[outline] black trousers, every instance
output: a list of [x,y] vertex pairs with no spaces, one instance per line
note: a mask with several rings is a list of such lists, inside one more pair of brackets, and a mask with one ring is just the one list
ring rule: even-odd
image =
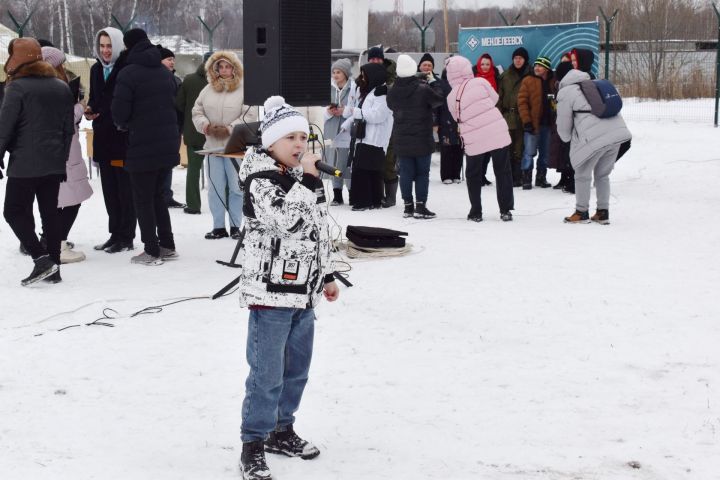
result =
[[157,170],[145,172],[129,172],[135,209],[145,252],[158,258],[160,246],[174,250],[175,246],[170,217],[167,204],[164,197],[167,176],[171,174],[171,167]]
[[467,157],[467,167],[466,172],[468,193],[471,205],[471,214],[482,214],[481,191],[484,176],[483,171],[483,165],[487,157],[492,159],[493,169],[496,180],[496,192],[498,204],[501,212],[503,213],[514,209],[513,181],[511,165],[508,153],[508,148],[504,147],[483,154]]
[[132,190],[128,173],[121,167],[112,167],[108,161],[99,162],[101,182],[104,200],[108,217],[108,229],[112,238],[121,242],[130,242],[135,238],[136,220]]
[[460,179],[463,160],[463,150],[461,145],[441,145],[440,172],[441,180],[451,179],[450,180]]
[[[60,183],[63,179],[64,175],[52,175],[42,177],[22,178],[12,177],[8,178],[4,208],[4,217],[21,243],[34,260],[48,253],[56,264],[60,265],[60,224],[57,203]],[[35,222],[33,212],[33,204],[36,197],[42,223],[42,228],[47,238],[47,251],[41,244],[35,232]]]
[[351,186],[350,197],[353,207],[374,207],[378,208],[382,205],[383,191],[383,171],[367,170],[353,166],[351,178]]
[[77,204],[79,205],[75,205],[62,208],[58,208],[59,219],[60,223],[60,239],[65,242],[68,239],[69,233],[77,217],[81,204]]

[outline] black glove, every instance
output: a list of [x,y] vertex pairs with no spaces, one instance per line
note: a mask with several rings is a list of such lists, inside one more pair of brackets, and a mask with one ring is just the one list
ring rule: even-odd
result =
[[528,122],[523,125],[524,129],[524,131],[527,133],[533,134],[534,132],[534,128],[532,123],[530,122]]

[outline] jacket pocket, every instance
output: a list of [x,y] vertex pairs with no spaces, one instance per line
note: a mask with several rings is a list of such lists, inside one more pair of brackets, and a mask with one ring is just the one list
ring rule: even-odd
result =
[[270,240],[267,250],[268,254],[267,269],[264,277],[268,292],[277,293],[307,294],[310,290],[308,283],[314,269],[316,269],[317,243],[310,240],[284,239],[275,237]]

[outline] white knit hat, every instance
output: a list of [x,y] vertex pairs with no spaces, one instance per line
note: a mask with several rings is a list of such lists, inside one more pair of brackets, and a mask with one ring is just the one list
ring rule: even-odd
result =
[[264,103],[264,107],[265,113],[260,126],[262,142],[262,147],[267,148],[281,138],[290,133],[299,131],[309,135],[309,124],[305,117],[298,111],[291,106],[285,103],[285,99],[281,96],[270,96]]
[[409,56],[405,54],[402,54],[397,57],[397,61],[396,72],[398,77],[402,78],[414,76],[417,72],[417,63]]

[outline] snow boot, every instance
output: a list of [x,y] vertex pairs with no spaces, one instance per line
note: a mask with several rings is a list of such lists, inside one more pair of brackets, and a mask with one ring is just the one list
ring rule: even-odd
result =
[[29,276],[21,280],[21,285],[26,286],[30,285],[46,278],[59,271],[59,266],[46,254],[34,260],[34,268]]
[[423,219],[429,219],[433,218],[437,215],[426,208],[425,202],[416,202],[414,213],[414,218]]
[[570,216],[564,218],[564,223],[571,223],[575,224],[584,223],[590,223],[589,215],[587,211],[583,212],[577,210]]
[[382,208],[389,208],[395,206],[399,180],[397,178],[390,181],[385,181],[384,185],[385,187],[385,196],[382,202]]
[[522,189],[524,190],[528,190],[532,189],[532,170],[523,170],[522,173]]
[[336,206],[343,205],[344,203],[342,195],[342,188],[333,188],[333,198],[330,204],[330,206]]
[[265,451],[271,453],[285,455],[291,457],[299,457],[305,460],[313,459],[321,453],[318,448],[312,444],[301,438],[295,433],[292,425],[288,425],[284,431],[270,433],[268,438],[265,442]]
[[592,221],[604,225],[609,225],[609,209],[598,209],[594,215],[589,219]]
[[74,263],[83,261],[87,258],[84,253],[80,251],[76,251],[72,250],[67,241],[62,241],[61,244],[60,260],[62,264]]
[[403,217],[405,218],[409,218],[414,216],[414,205],[412,201],[408,202],[404,202],[404,208]]
[[547,188],[551,187],[551,184],[546,181],[546,177],[547,171],[546,169],[538,169],[536,173],[535,186],[542,188]]
[[266,462],[262,439],[258,441],[243,443],[240,464],[240,468],[243,480],[272,480],[273,478]]

